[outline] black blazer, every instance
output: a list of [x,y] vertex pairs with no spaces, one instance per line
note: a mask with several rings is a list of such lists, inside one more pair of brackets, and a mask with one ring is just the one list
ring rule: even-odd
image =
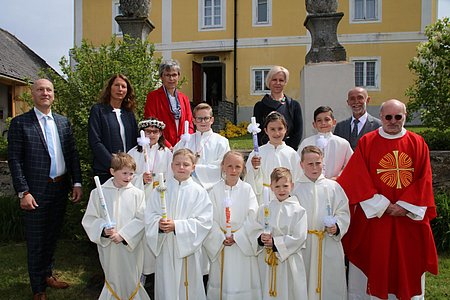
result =
[[[342,121],[338,122],[334,130],[334,134],[343,138],[350,142],[351,129],[351,125],[352,117],[349,118]],[[382,125],[380,120],[368,114],[368,116],[366,122],[363,127],[359,133],[357,138],[358,140],[365,134],[372,131],[377,129],[378,128]]]
[[109,173],[109,171],[111,164],[112,153],[123,152],[127,152],[135,146],[137,145],[138,129],[134,113],[123,109],[121,111],[121,118],[124,126],[126,141],[125,140],[126,149],[123,149],[123,145],[121,137],[119,124],[115,113],[111,105],[97,103],[91,109],[88,122],[88,140],[93,156],[93,165],[94,173]]
[[[8,132],[8,162],[15,190],[18,192],[29,191],[36,199],[44,194],[48,183],[50,168],[50,157],[45,138],[33,108],[31,110],[12,119]],[[66,166],[67,172],[73,183],[82,183],[80,164],[78,153],[70,124],[67,118],[56,113],[52,113],[57,129]],[[71,186],[68,181],[66,188],[69,190]]]

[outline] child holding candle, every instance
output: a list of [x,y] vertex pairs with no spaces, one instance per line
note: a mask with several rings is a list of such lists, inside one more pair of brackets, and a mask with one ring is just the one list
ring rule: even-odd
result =
[[277,167],[285,167],[291,170],[294,181],[298,179],[300,172],[300,158],[295,150],[285,144],[284,140],[287,130],[287,124],[285,118],[279,113],[274,111],[268,114],[264,125],[264,130],[269,138],[269,142],[259,148],[259,155],[256,155],[255,151],[252,151],[249,156],[247,161],[246,166],[248,172],[244,180],[251,185],[256,195],[260,206],[263,202],[263,186],[269,186],[270,182],[270,175],[273,169]]
[[144,193],[132,185],[131,179],[136,168],[136,164],[131,156],[123,152],[112,155],[111,167],[110,171],[113,176],[101,186],[107,210],[111,219],[116,225],[112,228],[107,228],[107,223],[105,211],[100,202],[98,189],[92,190],[86,211],[82,220],[82,224],[90,240],[97,244],[100,262],[105,275],[105,283],[98,299],[150,299],[140,281],[143,266],[144,250],[143,238],[144,232],[144,212],[145,206]]
[[[259,226],[253,228],[251,232],[253,247],[260,251],[258,258],[260,268],[261,280],[263,287],[263,299],[281,299],[285,300],[296,299],[307,299],[307,292],[305,268],[301,252],[301,249],[305,247],[305,243],[307,235],[307,220],[305,208],[301,207],[296,197],[290,195],[293,186],[291,173],[287,168],[281,167],[277,167],[272,172],[270,178],[270,187],[276,198],[269,202],[268,211],[265,212],[265,206],[259,206],[258,219]],[[268,214],[270,233],[264,231],[265,215]]]
[[335,180],[342,171],[353,153],[353,151],[348,141],[332,133],[333,128],[336,124],[336,121],[333,115],[333,110],[327,106],[319,106],[314,112],[314,116],[313,127],[317,130],[317,134],[304,139],[299,146],[298,151],[299,157],[304,147],[311,145],[317,146],[322,151],[323,155],[322,167],[324,176],[327,178]]
[[202,300],[206,298],[202,277],[201,260],[201,247],[212,226],[213,220],[213,208],[206,191],[190,177],[195,167],[195,155],[189,149],[179,149],[173,155],[173,160],[171,165],[173,176],[167,178],[165,195],[167,214],[167,220],[162,219],[161,196],[160,192],[156,188],[152,193],[145,212],[145,225],[147,242],[156,257],[155,286],[155,299],[165,300],[178,299],[195,299]]
[[341,240],[347,231],[350,220],[348,201],[346,194],[339,184],[335,180],[326,179],[322,173],[322,164],[323,154],[317,146],[307,146],[302,150],[301,163],[304,173],[296,184],[293,194],[299,199],[300,205],[305,208],[308,216],[308,235],[306,246],[302,251],[307,277],[309,300],[320,299],[347,299],[347,289],[343,249]]
[[[165,139],[163,135],[164,123],[155,118],[150,118],[139,122],[138,126],[140,133],[137,146],[131,149],[128,153],[135,159],[137,167],[136,173],[132,181],[134,185],[145,192],[145,199],[149,199],[150,193],[158,183],[158,178],[155,178],[155,174],[162,173],[168,175],[171,171],[170,164],[172,160],[172,152],[166,146]],[[144,261],[143,276],[141,280],[145,285],[145,276],[155,273],[155,257],[145,241],[144,243]],[[150,285],[153,285],[154,277],[150,276]]]
[[221,177],[220,165],[222,161],[224,154],[230,150],[228,139],[216,133],[214,133],[211,127],[214,122],[213,111],[210,105],[206,103],[200,103],[193,109],[193,122],[196,127],[196,132],[190,135],[188,139],[184,138],[174,146],[174,151],[183,148],[189,148],[196,156],[195,171],[193,175],[193,179],[207,190],[211,189],[213,185],[220,181]]
[[[248,234],[248,227],[255,226],[258,203],[255,195],[250,185],[244,182],[240,178],[245,169],[244,159],[241,153],[234,151],[229,151],[224,156],[221,166],[224,176],[223,180],[214,185],[209,194],[211,200],[213,204],[214,218],[213,228],[204,243],[204,247],[211,261],[210,273],[207,290],[207,298],[212,300],[219,299],[238,300],[242,299],[255,300],[262,298],[258,264],[255,251],[252,247]],[[228,224],[232,227],[227,230]]]

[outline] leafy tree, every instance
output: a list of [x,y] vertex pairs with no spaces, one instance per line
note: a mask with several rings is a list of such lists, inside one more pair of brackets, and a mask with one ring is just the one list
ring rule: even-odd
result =
[[90,188],[88,184],[91,180],[91,155],[87,137],[89,112],[92,105],[98,101],[98,97],[108,79],[114,74],[121,73],[128,77],[135,91],[137,102],[136,116],[138,120],[142,119],[147,92],[155,89],[155,86],[159,83],[158,68],[161,59],[154,58],[154,46],[147,41],[141,42],[125,36],[123,40],[117,42],[114,36],[109,43],[96,47],[84,40],[81,46],[70,50],[75,63],[74,67],[64,56],[60,61],[60,66],[63,73],[63,77],[53,73],[50,77],[54,84],[56,101],[53,106],[54,110],[68,117],[72,125],[80,156],[86,188]]
[[421,118],[423,125],[436,128],[442,131],[446,129],[450,128],[450,23],[449,18],[446,17],[427,27],[425,31],[428,41],[420,44],[417,48],[417,56],[412,59],[409,63],[409,68],[417,76],[413,85],[408,88],[406,95],[410,97],[408,104],[408,110],[419,114]]

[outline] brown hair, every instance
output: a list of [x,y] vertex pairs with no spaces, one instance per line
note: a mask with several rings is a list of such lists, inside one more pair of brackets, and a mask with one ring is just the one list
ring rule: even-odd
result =
[[117,171],[127,167],[135,171],[136,169],[136,163],[132,156],[124,152],[120,152],[118,153],[112,154],[111,164],[111,168],[115,171]]
[[124,99],[121,104],[121,108],[122,108],[128,111],[134,111],[136,107],[136,98],[133,87],[132,86],[129,80],[125,75],[121,74],[116,74],[112,76],[111,76],[109,80],[107,82],[99,97],[99,102],[104,104],[108,104],[110,103],[111,93],[111,88],[116,78],[120,78],[124,80],[126,82],[127,86],[127,93],[124,98]]
[[329,112],[331,117],[333,120],[335,119],[333,114],[333,110],[328,106],[319,106],[314,112],[314,122],[316,121],[316,117],[321,113]]
[[264,128],[268,128],[267,127],[270,122],[272,122],[279,120],[285,127],[287,132],[288,128],[288,126],[285,118],[282,114],[276,111],[271,111],[266,117],[264,124]]
[[189,149],[185,148],[181,148],[174,152],[172,159],[173,161],[175,158],[175,157],[180,155],[187,156],[191,161],[194,165],[196,162],[196,157],[193,152]]
[[309,153],[313,153],[317,154],[321,157],[323,157],[323,154],[321,150],[316,146],[311,145],[304,147],[302,151],[301,152],[301,159],[302,163],[304,160],[304,156]]
[[275,183],[279,181],[280,179],[285,178],[289,181],[292,182],[292,175],[289,169],[284,167],[278,167],[274,169],[273,170],[270,176],[271,182],[271,183]]

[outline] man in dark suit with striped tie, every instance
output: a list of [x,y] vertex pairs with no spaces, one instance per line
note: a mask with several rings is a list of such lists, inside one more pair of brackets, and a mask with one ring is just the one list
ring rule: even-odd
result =
[[381,125],[381,121],[367,113],[367,105],[370,100],[367,90],[361,87],[356,87],[349,90],[348,94],[347,103],[352,111],[352,116],[345,120],[338,122],[335,127],[334,134],[348,140],[353,150],[355,150],[358,141],[363,135],[380,127]]
[[79,158],[70,124],[67,118],[51,111],[51,106],[54,100],[54,92],[53,85],[48,79],[39,79],[34,82],[31,91],[34,104],[34,108],[27,112],[12,119],[8,134],[8,160],[14,187],[20,199],[20,206],[24,213],[24,220],[27,245],[28,267],[31,287],[34,295],[32,299],[47,299],[46,292],[46,287],[59,288],[67,288],[68,284],[55,278],[52,273],[52,269],[57,239],[62,226],[69,192],[72,191],[71,200],[78,203],[81,199],[81,172]]

